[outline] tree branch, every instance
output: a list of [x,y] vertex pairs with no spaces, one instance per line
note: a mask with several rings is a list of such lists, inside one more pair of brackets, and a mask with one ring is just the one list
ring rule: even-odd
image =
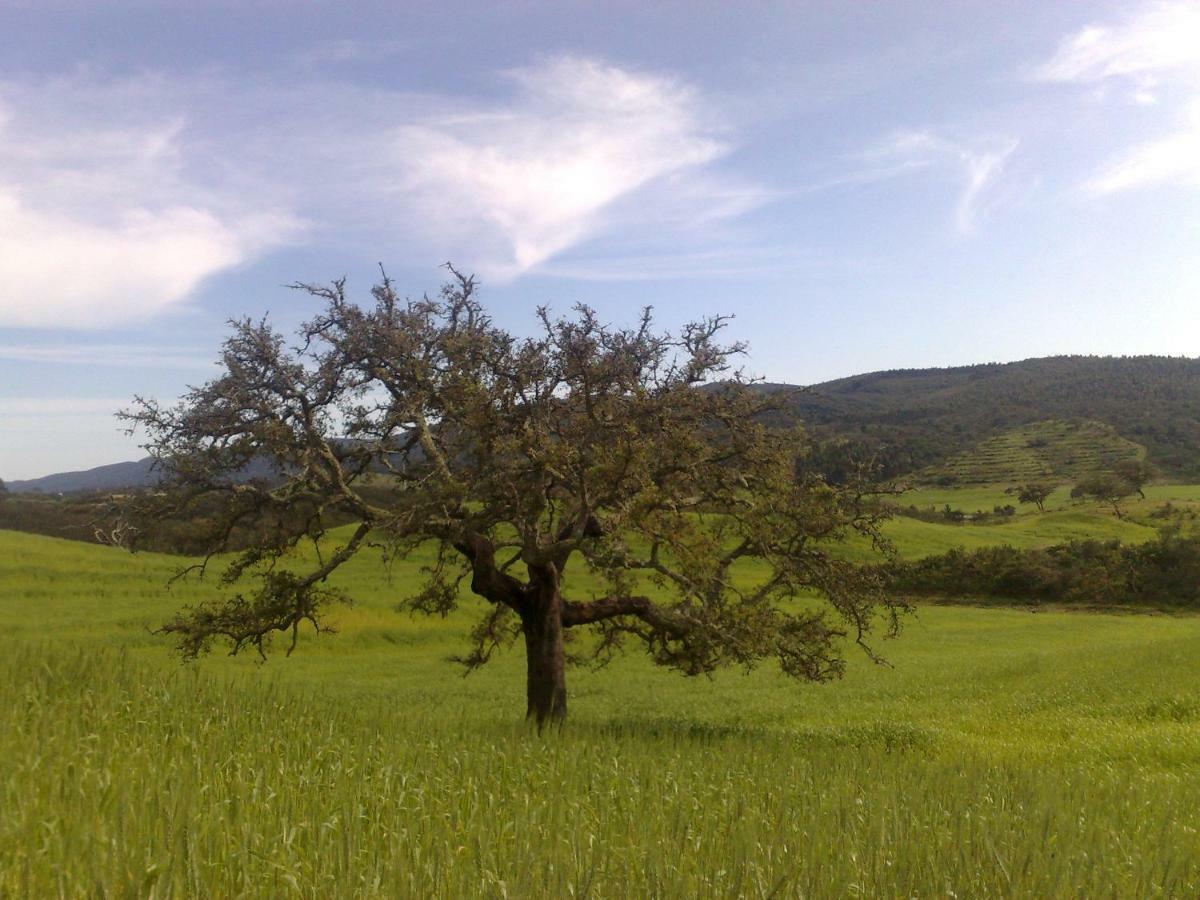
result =
[[688,620],[676,612],[656,604],[646,596],[625,596],[621,597],[608,597],[591,601],[565,601],[563,605],[563,626],[568,628],[591,624],[623,616],[634,616],[655,628],[674,636],[681,636],[688,631]]

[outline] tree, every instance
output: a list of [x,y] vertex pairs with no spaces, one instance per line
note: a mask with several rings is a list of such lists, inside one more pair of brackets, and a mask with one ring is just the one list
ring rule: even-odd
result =
[[1113,474],[1128,485],[1131,489],[1130,493],[1137,493],[1141,499],[1145,499],[1144,486],[1155,477],[1156,473],[1153,466],[1141,459],[1124,459],[1116,462],[1113,466]]
[[1086,478],[1078,482],[1071,491],[1071,498],[1085,497],[1111,505],[1117,518],[1123,520],[1123,513],[1119,503],[1138,491],[1128,482],[1112,473],[1101,473]]
[[1018,501],[1023,504],[1028,503],[1035,504],[1039,512],[1044,512],[1044,502],[1052,493],[1056,489],[1054,485],[1042,482],[1030,482],[1018,486]]
[[7,487],[2,479],[0,479],[0,496],[4,496],[9,493]]
[[[799,477],[818,476],[828,483],[834,485],[843,485],[861,482],[864,478],[890,471],[902,471],[904,462],[899,456],[898,447],[885,445],[873,447],[862,441],[843,437],[836,437],[820,440],[805,440],[801,445],[802,449],[797,462],[797,473]],[[790,398],[797,392],[789,391],[785,394]]]
[[[366,309],[347,300],[343,280],[329,286],[295,285],[323,302],[324,310],[301,328],[294,348],[266,322],[235,321],[222,353],[223,373],[172,407],[138,397],[125,418],[148,435],[147,448],[166,477],[163,489],[142,500],[142,515],[179,515],[203,507],[202,538],[210,554],[226,551],[235,530],[253,521],[255,542],[232,557],[221,576],[224,585],[253,578],[255,590],[185,609],[163,627],[188,658],[207,651],[217,639],[264,654],[274,633],[291,634],[290,654],[304,621],[323,631],[327,607],[349,599],[327,581],[347,560],[372,547],[397,560],[430,543],[436,549],[421,591],[404,602],[412,610],[444,614],[459,602],[461,582],[489,604],[462,662],[471,668],[486,663],[496,649],[523,637],[527,660],[527,715],[541,725],[566,716],[565,666],[569,639],[586,626],[595,632],[583,651],[601,665],[627,640],[639,641],[654,662],[692,676],[775,657],[787,675],[821,682],[843,672],[842,638],[855,641],[877,660],[865,639],[881,614],[888,635],[896,633],[903,606],[884,595],[878,576],[829,554],[826,545],[856,531],[881,547],[878,508],[861,482],[833,488],[816,475],[796,477],[799,432],[768,427],[763,420],[785,399],[756,390],[731,368],[745,347],[721,342],[722,316],[686,325],[677,337],[655,331],[648,308],[634,328],[611,328],[583,305],[565,319],[539,309],[537,336],[520,340],[495,325],[477,301],[476,282],[448,266],[453,278],[435,299],[402,300],[385,274]],[[331,525],[350,521],[350,537],[304,572],[288,554],[301,541],[319,542]],[[568,576],[585,567],[599,588],[578,597]],[[247,481],[241,473],[266,459],[277,477]],[[827,603],[788,602],[815,589]]]

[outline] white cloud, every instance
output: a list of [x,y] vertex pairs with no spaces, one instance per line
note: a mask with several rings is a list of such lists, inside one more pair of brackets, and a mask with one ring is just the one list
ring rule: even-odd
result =
[[524,273],[602,230],[603,216],[613,203],[655,183],[669,182],[676,195],[692,193],[698,184],[681,177],[722,156],[728,150],[692,89],[658,75],[633,73],[590,60],[564,57],[541,66],[509,73],[520,94],[500,110],[460,113],[402,127],[393,134],[402,191],[419,205],[428,224],[449,234],[474,233],[475,240],[485,246],[493,276],[512,276]]
[[1015,139],[979,140],[968,141],[949,138],[927,131],[908,131],[896,134],[882,145],[865,155],[871,167],[852,180],[869,181],[897,177],[925,170],[944,169],[954,172],[961,185],[954,209],[954,222],[959,231],[966,233],[973,231],[982,217],[1002,203],[1009,195],[999,188],[1001,174],[1019,144]]
[[1117,24],[1092,24],[1065,39],[1053,57],[1033,72],[1038,79],[1093,86],[1093,96],[1105,97],[1107,84],[1123,85],[1126,99],[1142,107],[1163,105],[1164,98],[1175,101],[1166,104],[1162,114],[1171,121],[1160,136],[1132,146],[1085,180],[1082,190],[1092,194],[1107,194],[1164,184],[1200,186],[1200,3],[1189,0],[1182,2],[1162,2],[1143,5]]
[[0,278],[7,287],[0,296],[0,322],[10,327],[89,328],[142,321],[186,299],[204,277],[244,262],[262,243],[270,243],[277,222],[227,224],[205,209],[173,207],[153,211],[131,207],[120,212],[117,221],[95,224],[76,215],[40,211],[23,206],[14,193],[0,191]]
[[101,98],[98,124],[80,119],[60,86],[38,92],[10,85],[7,94],[18,99],[0,110],[0,284],[0,324],[6,327],[88,329],[141,321],[184,302],[204,278],[243,263],[295,233],[300,223],[286,213],[244,211],[217,191],[193,183],[185,176],[181,144],[182,120],[166,117],[152,122],[122,121],[124,93],[119,87]]
[[1107,194],[1170,183],[1200,188],[1200,100],[1196,100],[1187,110],[1177,130],[1163,137],[1137,145],[1121,157],[1109,164],[1084,184],[1085,191],[1095,194]]
[[1012,140],[992,150],[969,151],[962,148],[956,148],[955,153],[964,167],[966,179],[955,210],[955,221],[961,231],[972,231],[981,212],[989,208],[989,193],[1017,145],[1017,140]]
[[1200,68],[1200,5],[1192,0],[1181,2],[1154,3],[1143,6],[1121,23],[1114,25],[1093,24],[1066,38],[1052,58],[1035,70],[1034,76],[1042,80],[1066,82],[1097,82],[1112,78],[1133,80],[1144,90],[1153,87],[1163,73],[1171,70]]
[[[679,80],[575,57],[563,57],[503,74],[494,84],[505,91],[492,98],[389,90],[323,77],[316,66],[299,68],[293,80],[235,84],[218,71],[190,78],[150,75],[118,81],[86,73],[0,85],[0,327],[94,328],[131,324],[186,304],[206,278],[250,262],[301,234],[339,252],[368,253],[403,266],[452,258],[497,281],[535,270],[566,251],[608,242],[620,256],[662,252],[664,241],[685,256],[728,244],[728,227],[775,197],[757,185],[730,180],[713,166],[730,148],[716,105]],[[333,44],[329,52],[338,59],[394,50],[392,45]]]

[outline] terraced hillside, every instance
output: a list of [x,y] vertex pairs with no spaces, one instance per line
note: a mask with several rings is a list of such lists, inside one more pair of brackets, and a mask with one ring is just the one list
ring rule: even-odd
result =
[[917,480],[922,483],[964,485],[990,484],[1038,479],[1057,479],[1073,481],[1095,472],[1109,470],[1119,460],[1145,458],[1145,448],[1121,436],[1112,426],[1102,422],[1051,420],[1007,429],[939,465],[929,467],[919,473]]

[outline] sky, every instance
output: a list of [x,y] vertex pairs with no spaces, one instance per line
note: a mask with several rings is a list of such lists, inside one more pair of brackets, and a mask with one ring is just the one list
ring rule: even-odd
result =
[[501,326],[529,334],[537,305],[591,304],[611,323],[629,322],[648,304],[664,329],[707,314],[734,314],[728,337],[749,342],[748,370],[769,380],[806,384],[878,369],[960,365],[1068,353],[1198,355],[1200,338],[1200,0],[1168,2],[680,2],[199,2],[0,0],[0,478],[12,480],[138,458],[143,453],[112,415],[139,394],[169,401],[212,376],[229,319],[266,316],[288,333],[317,310],[316,301],[286,285],[347,277],[350,294],[365,297],[381,266],[411,296],[437,291],[446,260],[480,278],[483,302]]

